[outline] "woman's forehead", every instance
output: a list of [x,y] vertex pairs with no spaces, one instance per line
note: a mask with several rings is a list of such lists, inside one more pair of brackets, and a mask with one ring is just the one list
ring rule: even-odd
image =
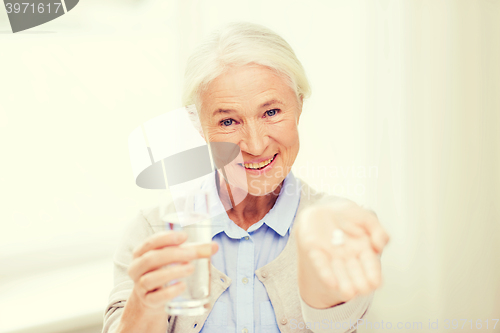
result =
[[250,65],[235,67],[231,67],[212,81],[208,88],[211,89],[226,89],[234,91],[241,90],[245,90],[252,87],[257,88],[263,85],[268,86],[280,86],[287,85],[285,78],[269,68],[261,65],[250,64]]
[[248,65],[243,67],[232,69],[222,74],[211,82],[201,95],[202,105],[210,110],[214,111],[230,109],[233,107],[245,105],[262,108],[275,104],[287,105],[295,99],[295,93],[283,76],[278,75],[273,71],[263,66],[255,65]]

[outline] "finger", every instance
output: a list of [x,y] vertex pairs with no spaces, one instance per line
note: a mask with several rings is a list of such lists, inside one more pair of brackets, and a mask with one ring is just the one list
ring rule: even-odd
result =
[[145,294],[158,288],[162,287],[166,284],[173,280],[185,277],[193,273],[194,269],[193,264],[189,263],[183,263],[185,264],[173,265],[167,266],[157,270],[145,274],[139,278],[137,285],[140,291]]
[[345,265],[344,260],[340,258],[334,258],[331,264],[339,285],[339,289],[341,293],[342,297],[348,300],[354,297],[356,292],[347,272]]
[[375,250],[380,254],[389,241],[389,237],[387,233],[381,228],[383,227],[378,227],[371,235],[371,241],[374,246]]
[[[179,247],[188,249],[191,248],[195,250],[197,255],[197,258],[208,258],[218,250],[218,246],[216,242],[211,242],[212,243],[202,244],[184,243]],[[215,243],[215,249],[214,247],[213,243]]]
[[338,283],[328,257],[323,251],[314,249],[309,252],[309,257],[311,260],[319,275],[321,282],[322,280],[328,287],[333,289],[338,288]]
[[212,241],[211,243],[198,245],[184,246],[171,246],[155,250],[151,250],[140,257],[133,260],[129,268],[128,273],[132,280],[137,281],[137,279],[146,273],[157,269],[169,264],[176,263],[188,262],[195,259],[207,258],[218,251],[218,244]]
[[137,281],[139,277],[148,272],[153,271],[163,266],[178,262],[188,262],[197,258],[197,250],[193,247],[170,246],[161,249],[148,251],[140,257],[133,260],[128,270],[129,275],[133,281]]
[[167,246],[178,245],[184,242],[187,238],[187,233],[179,231],[171,231],[169,230],[156,233],[150,237],[144,242],[137,247],[133,252],[133,258],[137,258],[141,256],[145,253],[149,251],[154,249],[158,249]]
[[379,221],[377,216],[374,211],[365,209],[364,212],[365,212],[359,221],[362,226],[368,231],[372,245],[376,252],[381,253],[383,249],[388,242],[389,241],[389,237],[382,227]]
[[153,305],[155,307],[162,305],[178,296],[182,294],[186,288],[186,282],[180,281],[176,283],[167,287],[161,288],[156,291],[150,292],[145,295],[145,301],[149,304]]
[[346,268],[355,288],[359,293],[363,294],[367,294],[371,291],[371,287],[367,280],[367,278],[360,262],[357,257],[351,257],[346,260]]
[[380,261],[379,256],[369,249],[362,252],[359,257],[362,266],[368,281],[373,288],[377,288],[381,286],[381,265]]

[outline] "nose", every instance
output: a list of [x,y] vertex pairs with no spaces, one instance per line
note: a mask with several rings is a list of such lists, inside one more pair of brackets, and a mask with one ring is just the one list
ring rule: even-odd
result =
[[261,125],[253,123],[247,123],[243,136],[240,142],[240,149],[247,153],[255,156],[259,156],[264,153],[267,147],[269,142],[269,138],[264,127]]

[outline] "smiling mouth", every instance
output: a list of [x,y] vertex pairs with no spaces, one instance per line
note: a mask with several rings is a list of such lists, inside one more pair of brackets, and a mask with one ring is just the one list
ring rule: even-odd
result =
[[[244,165],[245,169],[254,170],[259,170],[263,169],[273,162],[277,155],[276,153],[271,159],[258,163],[244,163]],[[239,165],[243,166],[242,164]]]

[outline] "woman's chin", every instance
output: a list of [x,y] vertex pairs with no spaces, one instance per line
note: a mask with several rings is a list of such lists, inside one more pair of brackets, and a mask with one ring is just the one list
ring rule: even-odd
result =
[[245,197],[247,193],[253,196],[261,196],[266,195],[276,190],[277,187],[282,183],[283,179],[277,179],[277,177],[262,177],[264,176],[257,177],[253,175],[241,174],[241,170],[237,170],[231,169],[227,174],[228,178],[227,180],[231,187],[234,192],[233,195],[237,193],[239,194],[238,197],[242,197],[241,196],[244,191]]
[[263,182],[257,182],[256,180],[252,180],[254,181],[248,183],[248,192],[250,195],[257,196],[261,196],[266,195],[276,190],[276,189],[279,185],[279,183],[275,184],[271,184],[269,181]]

